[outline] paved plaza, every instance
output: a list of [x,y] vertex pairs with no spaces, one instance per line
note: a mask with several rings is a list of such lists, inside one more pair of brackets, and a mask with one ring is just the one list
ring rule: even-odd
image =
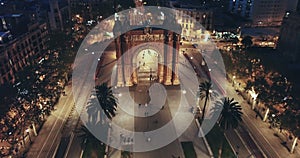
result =
[[[169,133],[159,133],[151,132],[162,128],[171,121],[178,111],[181,97],[180,96],[182,93],[179,86],[172,86],[166,87],[165,104],[161,105],[153,105],[150,97],[151,93],[151,89],[149,84],[147,85],[140,85],[129,88],[129,94],[133,101],[129,104],[123,105],[119,105],[117,116],[113,118],[113,123],[125,128],[120,130],[113,130],[111,136],[114,136],[111,140],[119,143],[121,149],[127,150],[147,149],[152,145],[161,144],[161,143],[155,141],[164,141],[163,139],[159,140],[156,140],[157,134],[161,134],[161,137],[168,137],[168,135],[176,135],[176,128],[173,122],[169,127]],[[181,142],[185,142],[192,141],[194,145],[194,148],[198,157],[209,157],[208,151],[202,139],[203,138],[198,138],[198,129],[194,121],[192,121],[185,132],[180,136],[165,146],[154,150],[142,152],[134,152],[133,155],[136,158],[146,158],[161,157],[162,154],[165,157],[185,157],[181,146]],[[110,157],[119,157],[121,151],[114,149],[113,148]],[[124,103],[123,98],[125,94],[119,92],[119,99],[120,103]],[[139,134],[132,134],[130,131],[143,133],[141,138]],[[187,112],[191,113],[189,105],[183,108],[185,108]],[[156,85],[154,82],[150,85]],[[155,100],[156,103],[160,101]]]

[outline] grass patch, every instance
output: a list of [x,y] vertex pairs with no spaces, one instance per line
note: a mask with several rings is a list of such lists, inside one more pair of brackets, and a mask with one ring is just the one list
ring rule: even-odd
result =
[[223,133],[220,128],[216,125],[215,125],[211,131],[206,135],[207,140],[211,148],[215,158],[219,156],[219,150],[221,143],[222,142],[223,142],[222,155],[221,157],[224,158],[234,158],[235,156],[235,155],[226,139]]
[[184,152],[185,158],[197,158],[196,153],[194,149],[194,146],[192,142],[181,142],[181,146],[182,146]]

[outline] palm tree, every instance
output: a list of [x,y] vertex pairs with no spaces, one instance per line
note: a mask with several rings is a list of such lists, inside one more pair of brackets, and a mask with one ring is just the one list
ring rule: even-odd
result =
[[78,133],[78,137],[81,138],[82,142],[81,140],[81,145],[83,146],[90,142],[92,142],[96,140],[98,140],[90,131],[87,127],[88,125],[89,127],[93,125],[89,123],[88,124],[87,122],[87,126],[83,125],[81,125],[80,129],[75,132]]
[[227,98],[223,98],[221,101],[217,101],[214,108],[212,110],[216,111],[221,110],[222,110],[220,115],[218,123],[222,129],[226,130],[232,128],[237,128],[239,124],[240,121],[242,121],[242,114],[243,114],[241,110],[242,110],[241,106],[237,103],[239,102],[234,101],[234,98],[230,99],[228,98],[230,97],[225,97]]
[[[218,123],[224,134],[226,130],[231,129],[237,128],[239,124],[242,120],[242,115],[243,113],[241,111],[242,109],[238,102],[234,101],[234,98],[230,99],[227,97],[221,100],[216,102],[215,107],[212,108],[213,111],[218,113],[219,111],[220,113],[220,117],[219,115]],[[219,157],[221,157],[222,153],[223,141],[225,140],[221,139],[219,153]]]
[[203,109],[202,118],[201,120],[203,121],[204,119],[207,103],[209,100],[214,98],[218,96],[218,95],[215,90],[214,92],[212,89],[213,85],[212,85],[211,81],[204,81],[206,82],[202,82],[199,86],[199,96],[201,100],[205,99],[204,105]]
[[101,157],[101,155],[104,155],[105,149],[105,145],[98,139],[95,136],[90,130],[96,130],[96,128],[99,129],[99,124],[95,124],[87,123],[85,127],[85,125],[81,125],[80,129],[76,130],[76,134],[77,133],[79,138],[81,138],[81,145],[84,150],[84,154],[83,157]]
[[108,86],[107,83],[104,83],[100,85],[95,87],[96,91],[96,95],[103,112],[104,112],[105,115],[110,119],[116,115],[115,111],[116,111],[117,106],[118,102],[117,98],[114,96],[112,91],[112,87]]

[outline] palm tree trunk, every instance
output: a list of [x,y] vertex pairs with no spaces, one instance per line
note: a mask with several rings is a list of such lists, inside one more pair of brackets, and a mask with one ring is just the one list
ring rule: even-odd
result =
[[291,153],[293,153],[298,140],[298,137],[295,137],[293,142],[292,145],[290,152]]
[[201,123],[204,121],[205,113],[208,100],[208,96],[206,96],[204,106],[202,112],[202,116]]
[[267,117],[269,113],[269,108],[267,108],[266,112],[263,119],[264,123],[267,119]]
[[36,129],[35,124],[36,123],[32,122],[33,131],[35,136],[37,136],[38,135]]

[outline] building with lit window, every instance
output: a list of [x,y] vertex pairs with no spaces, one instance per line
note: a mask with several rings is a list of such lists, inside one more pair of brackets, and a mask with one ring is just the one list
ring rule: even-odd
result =
[[[175,1],[171,1],[170,3],[170,7],[175,9],[179,12],[176,12],[176,19],[181,26],[182,28],[182,37],[186,38],[187,39],[204,39],[207,31],[212,31],[213,29],[213,12],[212,10],[200,7],[192,6],[188,5],[184,5],[180,3]],[[198,28],[201,24],[202,28]]]
[[281,25],[282,19],[286,12],[287,11],[295,11],[297,2],[299,0],[230,0],[229,11],[232,13],[237,14],[252,21],[252,25],[255,26],[277,26]]
[[41,56],[45,52],[46,46],[45,44],[47,40],[48,28],[46,23],[35,23],[28,25],[28,31],[25,33],[16,37],[15,37],[8,31],[4,32],[0,32],[0,84],[3,84],[9,82],[13,83],[16,78],[15,73],[32,63],[37,62],[35,59],[36,56]]
[[243,17],[247,18],[251,18],[250,17],[252,14],[253,7],[251,6],[253,5],[252,2],[254,0],[231,0],[229,4],[229,11],[233,13],[238,14]]

